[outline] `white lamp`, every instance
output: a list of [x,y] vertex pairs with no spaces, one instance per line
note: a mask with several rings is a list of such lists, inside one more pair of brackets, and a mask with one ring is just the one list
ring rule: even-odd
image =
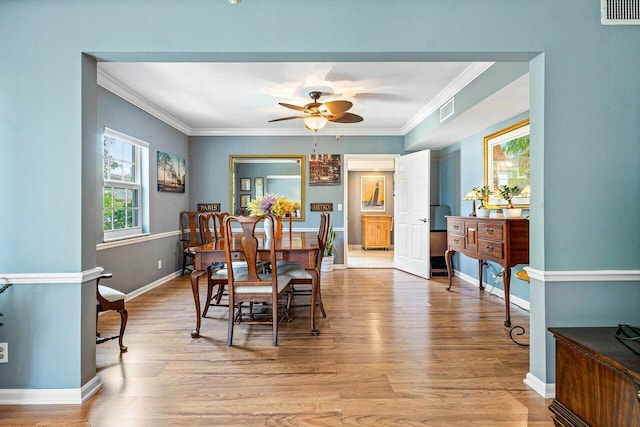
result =
[[326,125],[328,120],[324,117],[319,115],[313,115],[304,118],[305,127],[310,130],[316,132],[321,129]]

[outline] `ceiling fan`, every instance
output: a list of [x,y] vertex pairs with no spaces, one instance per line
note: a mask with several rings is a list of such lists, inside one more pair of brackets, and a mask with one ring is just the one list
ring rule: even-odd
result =
[[341,100],[322,103],[318,102],[319,98],[323,95],[323,92],[317,91],[313,91],[308,94],[313,101],[307,104],[303,107],[295,105],[280,102],[279,105],[288,108],[305,113],[304,115],[292,116],[271,120],[268,122],[274,122],[295,119],[303,119],[306,128],[315,132],[324,127],[328,121],[340,123],[355,123],[363,121],[362,116],[347,112],[353,105],[352,102]]

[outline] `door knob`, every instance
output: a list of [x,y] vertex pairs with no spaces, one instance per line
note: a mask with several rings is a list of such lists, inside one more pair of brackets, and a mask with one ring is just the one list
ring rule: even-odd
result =
[[424,223],[427,223],[428,219],[427,221],[427,218],[419,218],[418,220]]

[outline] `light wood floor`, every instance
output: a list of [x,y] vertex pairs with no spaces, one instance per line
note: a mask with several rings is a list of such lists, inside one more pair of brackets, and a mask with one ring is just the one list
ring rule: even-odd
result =
[[[446,276],[427,281],[392,269],[352,269],[323,273],[323,295],[328,317],[319,321],[321,336],[309,335],[308,308],[296,308],[293,322],[281,324],[279,346],[272,348],[269,326],[237,325],[232,348],[226,346],[227,308],[214,308],[203,322],[200,339],[192,339],[189,332],[194,328],[194,308],[187,274],[128,302],[129,322],[124,340],[130,351],[120,356],[115,340],[97,347],[97,366],[104,388],[83,405],[0,406],[0,425],[33,426],[198,426],[221,425],[244,426],[264,425],[283,426],[553,426],[546,401],[522,382],[528,370],[528,348],[513,344],[504,325],[504,302],[456,279],[452,293],[446,291]],[[119,318],[108,313],[100,318],[101,331],[108,333],[116,330]],[[528,312],[512,306],[512,323],[528,327]]]

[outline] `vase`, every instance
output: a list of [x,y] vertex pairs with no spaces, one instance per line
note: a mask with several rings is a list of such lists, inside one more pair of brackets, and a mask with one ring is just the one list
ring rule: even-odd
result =
[[504,218],[520,218],[522,212],[522,208],[504,208],[503,210],[503,214]]
[[279,216],[275,216],[275,238],[282,238],[283,232],[283,226],[282,217]]
[[[278,238],[282,238],[283,228],[282,218],[278,216],[268,216],[264,221],[264,230],[267,240],[273,237]],[[275,231],[275,236],[272,236],[271,217],[275,219],[274,229]]]
[[477,217],[481,218],[485,218],[489,217],[490,213],[490,210],[485,208],[483,205],[476,210],[476,213]]

